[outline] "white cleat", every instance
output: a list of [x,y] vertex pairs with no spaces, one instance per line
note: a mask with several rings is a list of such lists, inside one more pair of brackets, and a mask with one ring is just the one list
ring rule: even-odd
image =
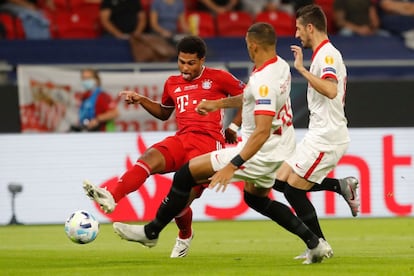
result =
[[188,254],[191,242],[194,236],[194,232],[192,232],[192,234],[190,238],[186,239],[181,239],[178,237],[176,238],[176,242],[171,253],[170,257],[173,258],[179,258],[186,257]]
[[[306,249],[303,253],[299,255],[294,257],[295,260],[306,260],[309,253],[310,249],[306,248]],[[331,258],[335,255],[334,254],[333,250],[330,245],[326,242],[326,244],[328,247],[328,252],[326,258]]]
[[83,184],[83,188],[85,191],[86,195],[100,205],[101,209],[106,213],[110,213],[114,211],[116,204],[114,199],[111,193],[105,188],[103,188],[96,186],[89,181],[84,179]]
[[307,255],[306,260],[302,263],[304,264],[321,263],[324,258],[329,258],[333,256],[333,251],[329,244],[324,240],[325,239],[320,238],[317,247],[310,249]]
[[303,260],[301,259],[305,260],[306,259],[308,254],[310,250],[310,249],[307,248],[303,253],[299,255],[294,257],[295,260]]
[[341,189],[341,193],[351,210],[352,216],[355,217],[358,215],[360,203],[357,192],[359,182],[358,181],[355,177],[345,177],[347,178],[339,179],[339,181]]
[[123,239],[130,241],[141,243],[144,247],[148,247],[149,248],[154,247],[157,243],[158,239],[148,239],[145,233],[143,225],[131,225],[118,222],[114,222],[116,223],[113,223],[113,228],[115,232],[116,233]]

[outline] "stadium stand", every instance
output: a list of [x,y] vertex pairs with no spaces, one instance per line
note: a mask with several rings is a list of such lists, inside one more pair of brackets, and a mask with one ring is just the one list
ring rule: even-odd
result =
[[188,21],[188,25],[192,34],[198,35],[204,38],[213,37],[217,36],[216,29],[215,19],[212,14],[208,12],[196,11],[187,11],[186,16]]
[[253,22],[253,18],[249,13],[242,11],[233,11],[221,13],[216,15],[217,34],[222,37],[233,37],[235,36],[244,37],[248,28]]
[[25,35],[22,23],[20,19],[10,14],[3,12],[1,13],[0,14],[0,23],[4,26],[6,35],[5,38],[8,39],[24,39]]
[[280,36],[294,36],[296,28],[295,25],[295,18],[293,17],[289,14],[285,12],[279,11],[264,11],[259,13],[258,13],[255,18],[255,22],[266,22],[272,25],[276,31],[277,35]]

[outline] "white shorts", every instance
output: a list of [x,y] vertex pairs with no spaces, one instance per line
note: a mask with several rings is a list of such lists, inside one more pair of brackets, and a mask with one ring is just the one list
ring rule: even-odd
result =
[[[242,180],[247,182],[252,183],[257,187],[264,188],[270,188],[274,185],[275,175],[276,170],[280,167],[283,161],[271,161],[259,160],[255,154],[252,158],[245,162],[241,168],[235,171],[232,181],[237,181]],[[211,163],[214,170],[217,171],[227,165],[236,155],[240,153],[242,146],[240,142],[236,147],[227,148],[211,152],[210,157]]]
[[348,148],[349,143],[340,144],[338,145],[329,145],[316,143],[305,138],[296,146],[296,152],[289,158],[286,161],[294,171],[297,174],[307,180],[314,183],[320,184],[325,177],[333,170]]

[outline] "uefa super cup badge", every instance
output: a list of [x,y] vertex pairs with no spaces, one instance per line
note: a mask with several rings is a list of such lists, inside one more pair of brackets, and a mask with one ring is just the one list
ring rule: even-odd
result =
[[210,89],[212,85],[212,81],[208,79],[207,80],[203,80],[202,84],[202,88],[205,89]]

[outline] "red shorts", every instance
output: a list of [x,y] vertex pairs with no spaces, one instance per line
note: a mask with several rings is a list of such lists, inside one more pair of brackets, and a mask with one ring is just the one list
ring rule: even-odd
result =
[[[166,162],[165,167],[165,173],[178,171],[182,166],[190,160],[195,157],[224,147],[224,145],[220,142],[208,135],[204,135],[200,133],[189,132],[187,133],[167,137],[163,140],[153,145],[152,148],[154,148],[161,152],[164,157]],[[200,185],[193,188],[198,192],[198,198],[204,189],[209,185]]]

